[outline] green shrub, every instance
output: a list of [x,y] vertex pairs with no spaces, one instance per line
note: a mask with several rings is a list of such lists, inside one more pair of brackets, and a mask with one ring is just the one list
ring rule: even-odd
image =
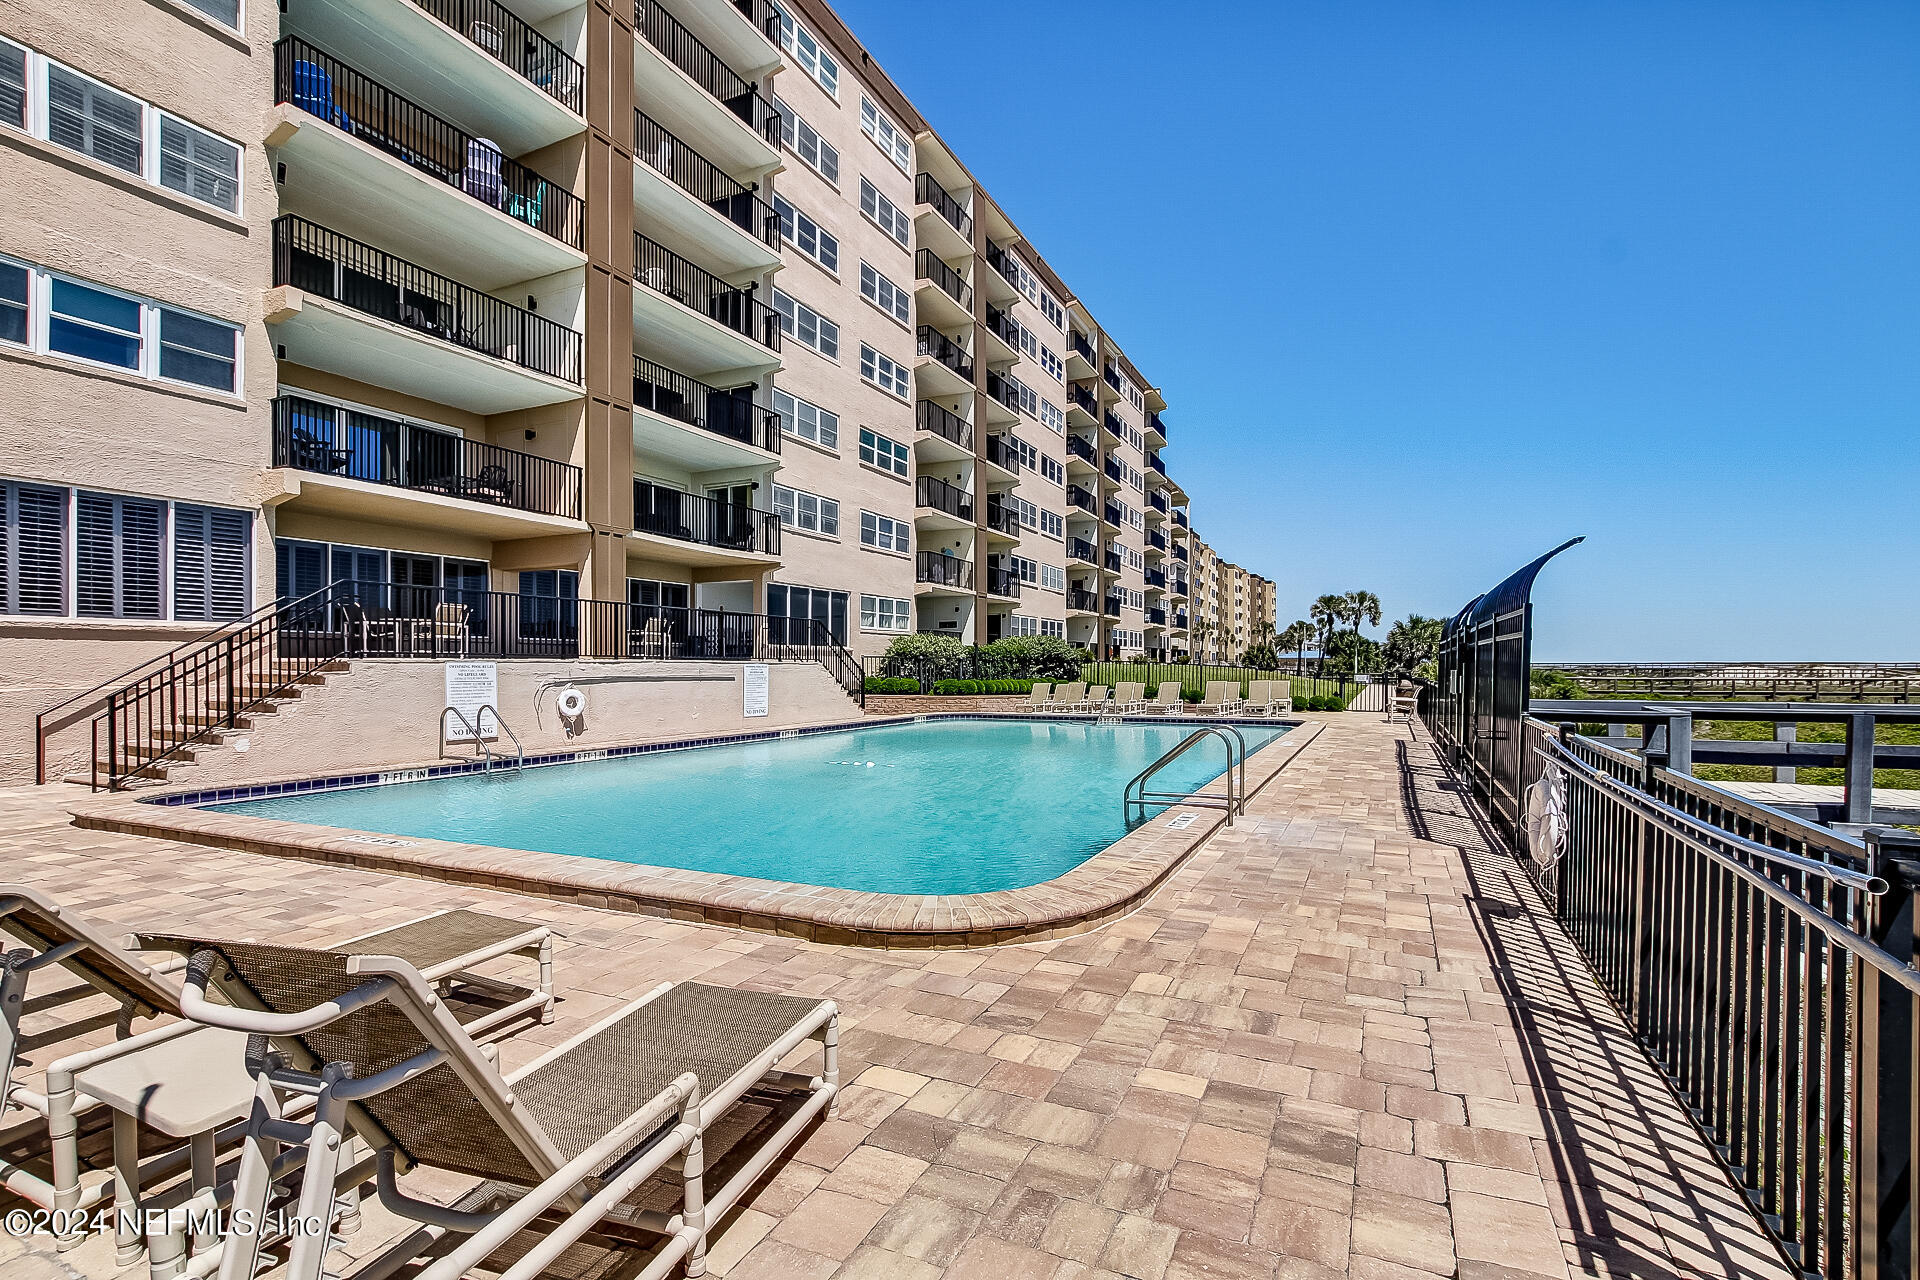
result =
[[958,661],[963,657],[967,647],[957,637],[931,633],[911,633],[896,637],[885,650],[888,657],[917,660]]
[[869,694],[919,694],[921,690],[917,680],[908,678],[866,677],[863,685],[864,691]]
[[1329,712],[1345,712],[1347,705],[1344,699],[1330,696],[1322,700],[1325,704],[1323,709]]
[[1204,694],[1204,690],[1190,690],[1183,688],[1181,697],[1184,702],[1197,704],[1202,701]]

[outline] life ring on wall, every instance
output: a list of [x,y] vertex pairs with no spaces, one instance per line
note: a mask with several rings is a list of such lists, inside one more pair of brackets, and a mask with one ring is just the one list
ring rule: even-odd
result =
[[576,718],[583,714],[587,707],[587,701],[583,692],[577,688],[569,687],[560,692],[557,699],[557,708],[562,715],[570,719]]

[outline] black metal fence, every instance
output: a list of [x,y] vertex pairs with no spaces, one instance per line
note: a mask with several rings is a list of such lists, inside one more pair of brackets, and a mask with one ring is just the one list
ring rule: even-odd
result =
[[916,278],[931,281],[965,310],[972,311],[972,290],[963,277],[930,249],[921,248],[916,255]]
[[923,475],[915,478],[916,506],[946,513],[958,519],[970,522],[974,519],[973,496],[958,486],[935,477]]
[[634,269],[636,283],[693,310],[734,331],[776,351],[780,350],[781,336],[778,313],[758,299],[752,286],[740,287],[729,284],[637,231],[634,235]]
[[273,222],[274,285],[292,287],[470,350],[576,384],[582,381],[582,337],[579,332],[320,225],[285,214]]
[[930,205],[971,245],[972,241],[973,221],[956,199],[928,173],[922,172],[917,175],[915,185],[916,199],[918,203]]
[[496,0],[413,0],[414,4],[472,42],[489,55],[574,112],[584,114],[585,73],[580,63]]
[[772,146],[779,146],[781,116],[767,99],[758,92],[756,86],[737,73],[654,0],[634,0],[634,21],[637,32],[651,45]]
[[916,581],[927,584],[952,588],[963,591],[973,591],[975,581],[975,567],[972,561],[931,551],[916,552]]
[[779,556],[781,548],[781,526],[777,515],[742,504],[689,493],[636,479],[634,483],[634,530],[638,532],[734,551]]
[[641,111],[635,110],[635,159],[655,170],[723,217],[775,249],[780,245],[779,218],[772,206],[751,188],[733,179],[711,161]]
[[1296,703],[1310,697],[1337,697],[1345,701],[1356,689],[1351,681],[1236,666],[1146,662],[1090,662],[1079,665],[1077,673],[1064,675],[1057,671],[1032,669],[985,648],[969,648],[950,659],[913,659],[883,655],[868,656],[862,661],[868,678],[914,678],[926,693],[940,680],[1040,679],[1075,679],[1111,687],[1122,682],[1141,682],[1153,693],[1163,681],[1176,681],[1190,698],[1202,696],[1207,682],[1233,681],[1245,686],[1254,680],[1289,681]]
[[497,145],[472,135],[295,36],[284,37],[275,46],[275,102],[294,105],[407,165],[576,249],[583,247],[583,201],[571,191],[503,155]]
[[431,429],[293,395],[282,395],[274,401],[273,465],[446,496],[519,510],[574,519],[582,518],[582,471],[573,465],[489,444],[446,431]]
[[916,428],[941,436],[962,449],[969,450],[973,449],[973,427],[965,418],[931,401],[922,399],[916,402]]
[[634,407],[665,416],[679,422],[776,453],[781,449],[781,434],[777,412],[759,407],[752,398],[752,388],[720,389],[636,356],[634,360]]
[[951,370],[965,381],[971,383],[974,377],[974,369],[972,361],[960,344],[931,326],[923,324],[916,329],[917,355],[932,358]]

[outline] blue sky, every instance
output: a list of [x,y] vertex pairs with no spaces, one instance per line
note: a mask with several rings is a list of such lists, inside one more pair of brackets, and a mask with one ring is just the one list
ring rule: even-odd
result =
[[1162,4],[977,1],[957,8],[887,0],[836,0],[854,30],[1169,400],[1169,466],[1193,495],[1200,532],[1226,556],[1278,580],[1282,626],[1325,590],[1374,589],[1390,615],[1446,613],[1566,536],[1589,537],[1541,576],[1535,654],[1546,659],[1920,658],[1920,5],[1909,3],[1400,3],[1393,0]]

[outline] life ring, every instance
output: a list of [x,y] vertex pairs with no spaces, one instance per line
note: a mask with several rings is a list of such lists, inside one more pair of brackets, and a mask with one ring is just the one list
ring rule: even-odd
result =
[[557,708],[562,715],[570,719],[576,718],[583,714],[587,706],[587,701],[583,692],[576,688],[569,687],[560,693],[557,700]]

